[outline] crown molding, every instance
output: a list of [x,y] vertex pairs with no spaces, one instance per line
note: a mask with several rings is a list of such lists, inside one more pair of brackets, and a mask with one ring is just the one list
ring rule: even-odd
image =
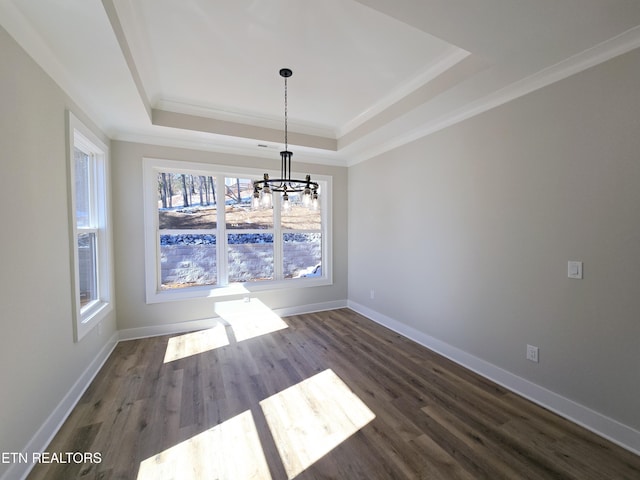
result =
[[102,131],[106,132],[107,128],[105,124],[100,122],[100,118],[91,107],[83,89],[58,59],[57,55],[14,3],[9,1],[0,1],[0,24],[18,44],[33,60],[60,88]]
[[[247,156],[259,158],[279,159],[280,145],[263,143],[259,144],[252,140],[238,141],[236,137],[232,140],[222,135],[209,134],[197,132],[193,135],[188,136],[180,135],[172,135],[163,129],[162,133],[155,133],[122,131],[114,132],[110,139],[114,141],[128,142],[162,147],[212,152],[240,156]],[[292,149],[297,163],[304,163],[343,167],[347,166],[344,158],[336,152],[294,146]]]
[[[401,135],[396,135],[368,147],[345,148],[349,151],[347,166],[352,166],[475,116],[532,92],[581,72],[623,54],[640,47],[640,25],[601,43],[524,78],[435,119],[427,118],[418,127],[402,129],[405,133]],[[384,135],[384,127],[373,134],[379,138]],[[397,122],[402,122],[404,118],[399,118]],[[340,151],[344,155],[346,151]]]
[[471,53],[457,47],[451,46],[442,56],[438,58],[417,75],[394,91],[382,98],[366,110],[358,115],[338,129],[337,136],[339,138],[345,135],[381,113],[385,110],[420,88],[427,84],[469,56]]
[[[272,116],[251,114],[243,112],[203,105],[198,105],[177,99],[165,98],[160,98],[155,102],[154,109],[168,112],[177,113],[244,125],[273,129],[283,130],[283,118]],[[335,139],[337,138],[335,129],[326,126],[301,122],[289,119],[288,122],[289,131],[303,134]]]

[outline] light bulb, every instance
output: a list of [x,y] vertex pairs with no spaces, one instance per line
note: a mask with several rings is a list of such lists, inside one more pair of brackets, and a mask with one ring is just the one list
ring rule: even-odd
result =
[[284,211],[289,211],[291,207],[291,203],[290,203],[288,195],[285,193],[284,192],[282,199],[283,197],[283,202],[282,206]]
[[302,205],[307,208],[311,205],[311,192],[309,188],[305,188],[305,190],[302,197]]
[[271,208],[272,206],[272,195],[271,190],[267,187],[265,187],[262,194],[262,198],[261,200],[263,208]]

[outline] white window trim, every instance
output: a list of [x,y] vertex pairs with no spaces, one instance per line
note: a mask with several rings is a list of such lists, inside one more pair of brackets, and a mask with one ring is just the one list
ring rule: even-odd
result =
[[[70,112],[68,112],[68,142],[69,202],[70,244],[72,264],[71,268],[74,342],[79,342],[113,310],[112,293],[114,289],[112,261],[112,243],[110,215],[110,193],[109,148],[95,134]],[[91,154],[95,160],[93,176],[96,199],[90,206],[96,209],[93,213],[99,222],[97,228],[77,229],[76,208],[75,173],[74,151],[76,147]],[[97,233],[97,261],[98,299],[82,307],[80,301],[80,282],[77,240],[78,233],[83,231]]]
[[[205,286],[171,290],[160,290],[160,256],[159,252],[160,246],[158,237],[157,190],[156,186],[158,173],[169,171],[185,172],[195,175],[237,177],[260,179],[265,172],[274,178],[279,172],[255,168],[237,167],[153,158],[143,158],[144,227],[146,304],[200,298],[218,298],[236,297],[256,292],[295,288],[324,286],[333,284],[332,269],[332,176],[313,174],[315,181],[322,182],[322,192],[320,199],[323,216],[323,231],[322,253],[323,263],[322,276],[317,277],[238,283],[227,285]],[[225,247],[216,249],[219,256],[226,255]],[[226,245],[226,240],[221,238],[220,246]]]

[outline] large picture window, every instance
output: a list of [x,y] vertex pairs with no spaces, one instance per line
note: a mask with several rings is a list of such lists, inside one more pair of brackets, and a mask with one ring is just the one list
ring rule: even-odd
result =
[[112,277],[110,265],[110,235],[108,221],[108,151],[106,145],[69,112],[69,153],[71,230],[73,240],[72,257],[73,261],[74,323],[74,331],[76,342],[84,337],[93,327],[97,325],[112,308],[110,298],[112,287]]
[[258,290],[323,285],[330,284],[330,207],[331,184],[330,177],[319,177],[321,208],[314,210],[304,207],[298,195],[290,195],[291,208],[285,211],[276,196],[272,208],[253,210],[251,206],[254,179],[263,177],[261,171],[156,159],[144,159],[146,271],[147,303],[176,299],[233,294]]

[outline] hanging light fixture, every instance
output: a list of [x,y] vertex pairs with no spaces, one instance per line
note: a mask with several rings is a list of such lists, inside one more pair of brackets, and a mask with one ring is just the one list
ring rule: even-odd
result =
[[287,88],[287,79],[292,76],[293,71],[287,68],[283,68],[278,72],[284,79],[284,131],[285,149],[280,152],[281,162],[280,178],[271,179],[266,172],[262,180],[257,180],[253,182],[254,189],[252,201],[252,207],[255,209],[272,207],[273,203],[273,192],[282,192],[282,208],[286,210],[290,209],[291,205],[289,197],[289,193],[295,193],[302,192],[302,202],[303,206],[314,209],[318,209],[319,205],[318,190],[318,183],[312,181],[310,175],[306,175],[305,180],[291,179],[291,162],[292,152],[288,150],[288,121]]

